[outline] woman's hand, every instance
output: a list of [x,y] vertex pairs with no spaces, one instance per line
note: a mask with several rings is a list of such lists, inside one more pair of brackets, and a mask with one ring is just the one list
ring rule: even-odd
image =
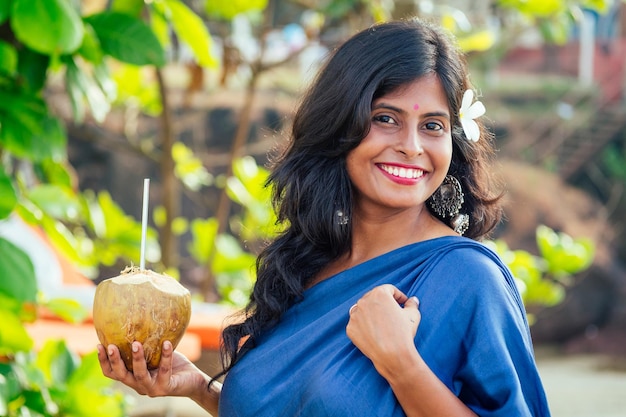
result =
[[140,394],[152,397],[165,396],[176,396],[189,397],[211,412],[216,413],[221,384],[217,383],[213,384],[210,393],[207,387],[210,378],[198,368],[182,354],[173,350],[170,342],[166,340],[163,344],[161,358],[158,369],[148,370],[143,350],[142,344],[138,342],[133,342],[133,373],[127,370],[122,359],[118,348],[114,345],[110,345],[106,348],[102,345],[98,345],[98,359],[104,375],[128,386]]
[[408,297],[393,285],[387,284],[375,288],[364,295],[350,310],[350,318],[346,330],[348,336],[361,352],[371,360],[382,375],[393,371],[390,367],[397,364],[396,358],[408,353],[416,351],[414,340],[421,317],[418,307],[419,303],[416,297]]

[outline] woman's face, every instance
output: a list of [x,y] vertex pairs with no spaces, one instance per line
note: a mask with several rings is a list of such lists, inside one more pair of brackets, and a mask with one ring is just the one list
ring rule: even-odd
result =
[[346,160],[348,173],[355,190],[355,210],[402,210],[422,207],[425,202],[441,184],[448,171],[452,155],[452,145],[450,112],[445,92],[437,76],[433,74],[421,78],[396,91],[377,99],[372,103],[370,131],[357,147],[349,153]]

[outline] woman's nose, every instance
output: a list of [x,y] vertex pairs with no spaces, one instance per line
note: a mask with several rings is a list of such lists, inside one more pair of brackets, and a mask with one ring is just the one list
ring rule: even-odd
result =
[[423,145],[418,131],[412,129],[406,132],[399,140],[398,147],[398,151],[409,157],[410,157],[422,154],[424,151]]

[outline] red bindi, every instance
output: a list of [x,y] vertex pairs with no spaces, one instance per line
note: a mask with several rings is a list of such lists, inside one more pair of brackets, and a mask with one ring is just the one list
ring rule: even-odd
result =
[[413,108],[414,110],[418,110],[419,108],[419,104],[415,103],[417,104],[414,104]]

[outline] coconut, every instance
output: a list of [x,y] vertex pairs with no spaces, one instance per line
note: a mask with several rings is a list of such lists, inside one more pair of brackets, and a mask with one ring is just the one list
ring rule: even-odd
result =
[[142,343],[148,370],[157,368],[161,358],[161,349],[164,341],[169,339],[174,349],[178,345],[189,323],[191,312],[191,299],[190,292],[172,277],[149,270],[136,268],[125,269],[119,276],[107,279],[99,283],[96,289],[93,306],[93,320],[98,338],[104,346],[112,344],[118,347],[127,369],[132,371],[132,342],[137,341]]

